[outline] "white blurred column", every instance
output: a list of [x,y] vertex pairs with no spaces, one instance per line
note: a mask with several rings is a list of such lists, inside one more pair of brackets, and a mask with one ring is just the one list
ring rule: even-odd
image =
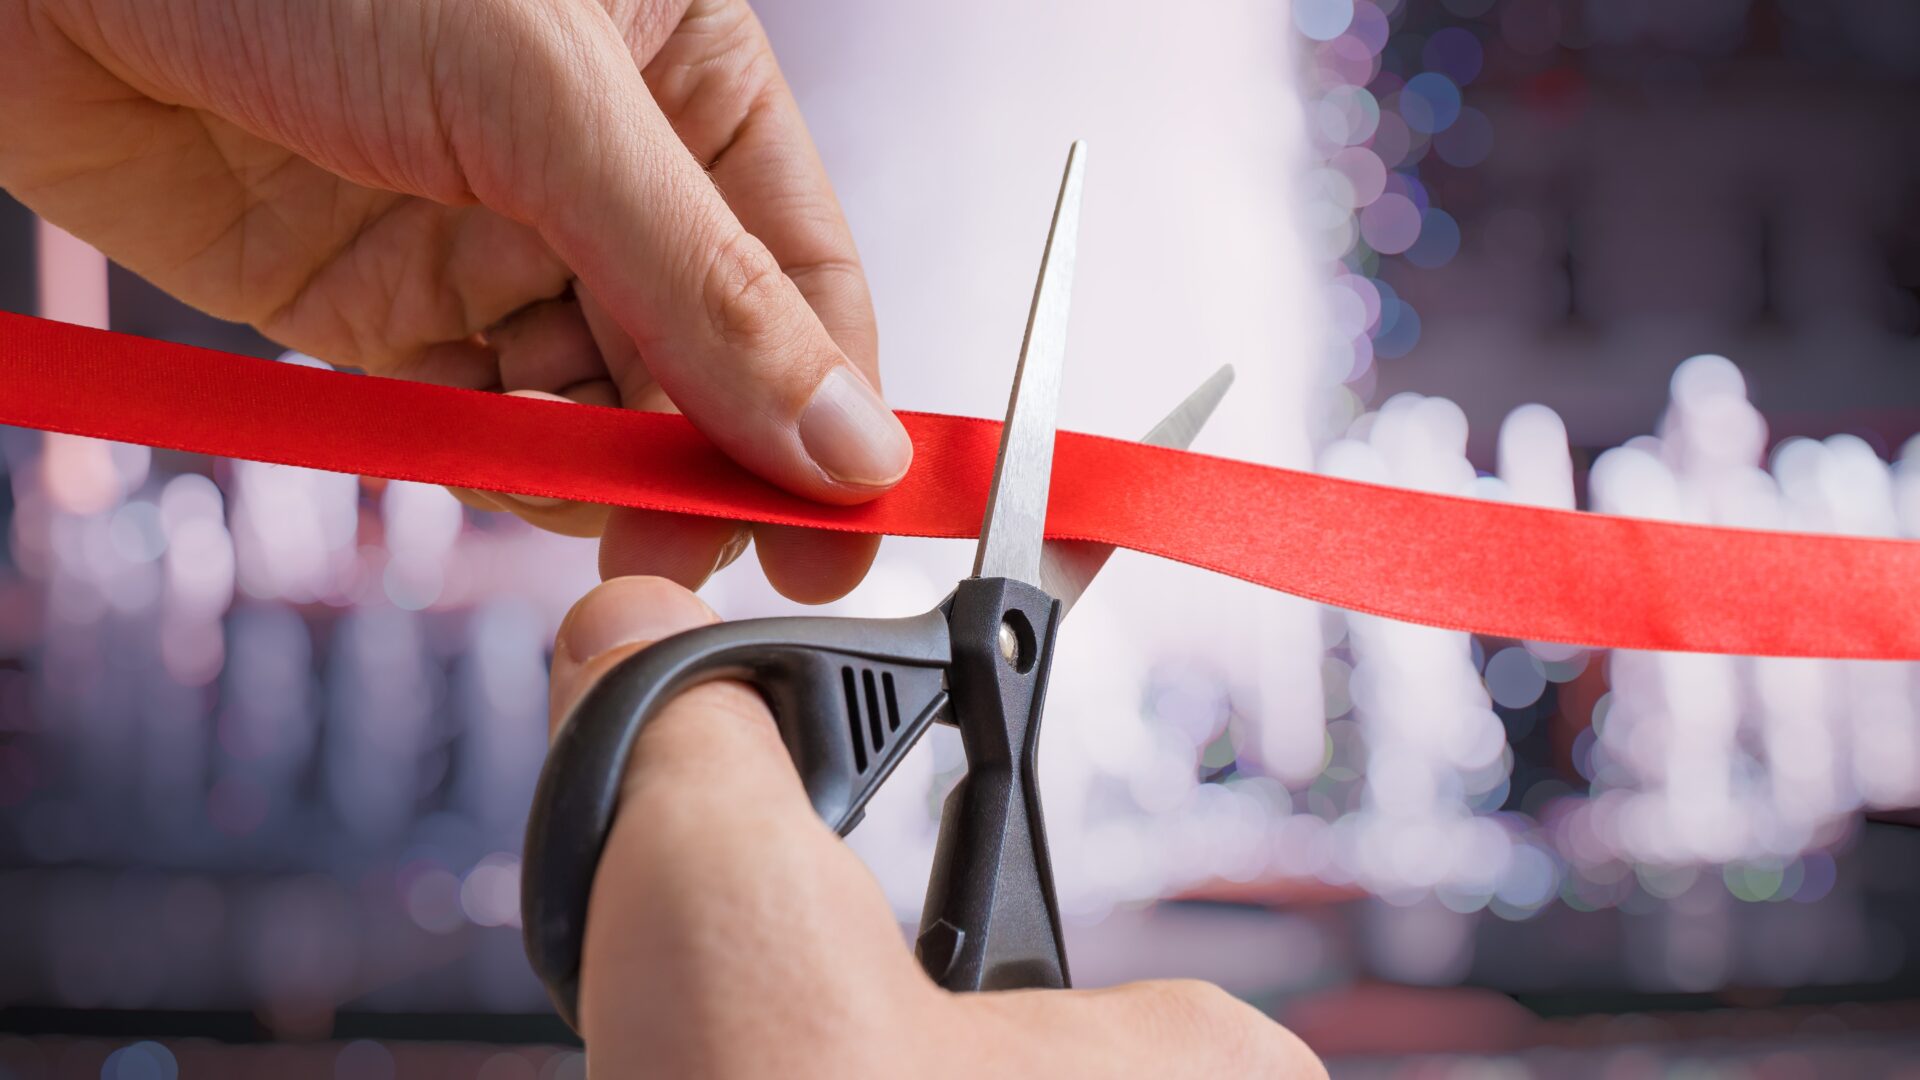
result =
[[[1505,733],[1472,660],[1470,635],[1358,614],[1348,614],[1353,654],[1352,698],[1366,743],[1364,800],[1359,810],[1342,819],[1356,845],[1342,855],[1361,884],[1390,899],[1406,901],[1446,886],[1461,911],[1489,902],[1508,862],[1504,837],[1475,821],[1472,800],[1506,781]],[[1438,493],[1468,496],[1476,492],[1477,476],[1466,456],[1467,424],[1462,410],[1448,400],[1404,393],[1393,398],[1322,455],[1322,471]],[[1459,920],[1454,912],[1434,905],[1419,916],[1435,926]]]
[[36,222],[38,309],[42,317],[79,325],[105,329],[109,323],[108,262],[103,255],[86,243],[46,221]]
[[[899,407],[993,417],[1003,414],[1059,175],[1071,139],[1089,143],[1087,188],[1060,419],[1064,428],[1136,439],[1222,363],[1233,363],[1240,378],[1195,448],[1295,468],[1311,465],[1312,359],[1318,353],[1324,289],[1294,219],[1297,179],[1310,165],[1297,89],[1296,42],[1285,4],[1232,0],[1192,17],[1141,0],[915,5],[876,0],[769,0],[757,6],[847,212],[874,292],[888,398]],[[1062,902],[1093,913],[1116,900],[1152,897],[1183,879],[1236,871],[1243,848],[1200,849],[1186,831],[1244,803],[1197,781],[1198,753],[1189,734],[1145,704],[1155,664],[1174,663],[1231,708],[1241,761],[1303,782],[1317,772],[1324,740],[1318,607],[1192,568],[1120,552],[1070,619],[1055,665],[1041,767]],[[901,614],[930,604],[969,567],[965,542],[888,542],[865,586],[838,611]],[[924,864],[941,761],[895,776],[854,840],[878,870]],[[729,617],[783,609],[782,603],[725,580],[717,602]]]

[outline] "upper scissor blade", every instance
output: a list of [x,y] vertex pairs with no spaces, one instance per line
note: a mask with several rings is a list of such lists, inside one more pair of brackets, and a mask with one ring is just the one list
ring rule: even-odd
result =
[[[1060,601],[1063,619],[1115,550],[1113,546],[1088,542],[1054,540],[1043,545],[1039,584],[1044,590]],[[1184,449],[1188,447],[1211,416],[1233,382],[1234,369],[1225,364],[1161,421],[1140,441],[1148,445]]]
[[1083,181],[1084,144],[1076,141],[1070,149],[1028,320],[976,556],[974,577],[1001,577],[1038,583],[1055,435]]

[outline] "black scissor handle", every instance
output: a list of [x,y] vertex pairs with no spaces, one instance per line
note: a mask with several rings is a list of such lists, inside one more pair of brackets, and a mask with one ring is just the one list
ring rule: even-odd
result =
[[968,770],[947,799],[916,947],[923,969],[946,990],[961,991],[1066,987],[1069,978],[1038,788],[1037,745],[1060,606],[1052,596],[1027,583],[1003,578],[963,580],[947,603],[953,657],[947,675],[952,717],[961,732]]
[[843,835],[857,823],[863,806],[932,721],[947,718],[959,728],[969,768],[946,803],[915,954],[937,983],[953,991],[1062,987],[1069,982],[1037,785],[1037,740],[1060,605],[1044,591],[1018,580],[964,580],[941,606],[921,616],[896,620],[781,618],[714,624],[664,639],[617,665],[594,686],[562,723],[537,786],[523,855],[522,910],[527,954],[564,1020],[577,1029],[578,975],[588,902],[629,756],[641,728],[678,694],[702,682],[735,677],[753,685],[768,703],[816,812]]
[[588,904],[597,865],[615,814],[626,763],[640,730],[682,691],[705,682],[734,677],[750,683],[766,698],[816,811],[842,835],[854,826],[866,802],[946,703],[945,677],[952,655],[945,607],[908,619],[777,618],[713,624],[664,639],[615,666],[576,704],[556,735],[536,789],[523,855],[521,896],[525,942],[530,961],[566,1023],[576,1028],[579,965]]

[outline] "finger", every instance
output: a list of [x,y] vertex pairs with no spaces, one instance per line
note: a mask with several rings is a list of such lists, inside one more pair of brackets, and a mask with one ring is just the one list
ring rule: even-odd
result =
[[[688,19],[645,70],[655,96],[694,156],[707,165],[726,202],[746,229],[763,242],[848,357],[879,387],[877,329],[870,294],[852,235],[792,93],[778,67],[763,28],[746,3],[724,3],[718,16]],[[731,79],[736,92],[713,92]]]
[[486,339],[497,355],[500,386],[507,391],[527,390],[537,391],[582,403],[610,406],[620,405],[618,392],[607,376],[607,368],[578,300],[569,295],[526,306],[485,332]]
[[504,512],[507,508],[491,493],[471,488],[449,487],[446,490],[465,506],[477,510],[487,512]]
[[449,487],[448,492],[464,505],[480,511],[510,513],[545,531],[580,538],[596,537],[601,534],[609,508],[595,504],[558,500],[465,488]]
[[538,528],[561,535],[585,539],[601,536],[611,508],[600,504],[572,501],[554,501],[550,506],[541,497],[490,493],[503,510],[510,512]]
[[600,572],[603,579],[637,575],[661,576],[694,590],[742,556],[751,539],[768,580],[781,595],[801,603],[820,604],[842,597],[861,581],[879,549],[878,536],[759,524],[750,526],[741,523],[656,511],[616,508],[607,517],[601,537]]
[[[664,512],[623,509],[614,511],[605,522],[599,554],[602,579],[636,575],[662,576],[692,590],[700,588],[712,575],[738,559],[751,539],[745,525]],[[622,364],[637,368],[639,361],[631,341],[588,289],[577,289],[582,318],[605,360],[619,370]],[[657,383],[650,383],[629,397],[628,407],[653,411],[678,412]]]
[[392,377],[465,389],[498,390],[498,371],[492,350],[475,338],[441,342],[420,348],[383,365],[378,373]]
[[[581,315],[600,357],[604,372],[644,372],[644,365],[631,338],[591,289],[576,282],[574,292]],[[678,411],[655,381],[644,385],[628,374],[622,404],[629,408],[657,411]]]
[[648,375],[634,343],[610,313],[584,285],[576,285],[576,293],[582,316],[601,355],[610,379],[618,372],[617,388],[621,406],[636,410],[675,413],[681,412],[661,386]]
[[510,513],[543,530],[577,538],[591,538],[601,535],[609,508],[596,504],[556,500],[463,488],[448,487],[448,491],[460,502],[477,510]]
[[544,200],[530,208],[543,232],[634,341],[646,369],[613,372],[625,396],[656,380],[689,418],[731,456],[772,481],[812,498],[842,503],[868,499],[895,483],[910,464],[912,449],[906,433],[860,369],[848,359],[763,242],[746,231],[661,113],[628,55],[621,66],[595,56],[593,80],[566,100],[576,114],[559,122],[551,174],[567,176],[576,198]]
[[[870,295],[852,236],[792,94],[776,66],[762,27],[745,4],[728,4],[720,17],[689,18],[647,69],[649,86],[695,157],[706,162],[728,205],[748,231],[761,239],[849,358],[879,387],[877,330]],[[754,531],[759,560],[771,583],[781,594],[802,603],[823,603],[847,594],[864,576],[878,551],[878,537],[759,525]],[[715,94],[714,68],[732,59],[764,69],[763,80],[737,79],[734,85],[760,88],[753,93]]]
[[642,575],[666,578],[688,589],[698,589],[715,573],[739,557],[751,537],[747,527],[739,522],[648,510],[615,507],[606,519],[600,547],[600,571],[603,579]]
[[[485,492],[472,489],[448,488],[458,500],[477,509],[511,512],[539,528],[564,535],[586,538],[602,534],[610,508],[604,505],[501,492]],[[554,394],[530,390],[514,390],[507,395],[563,402],[571,400]]]
[[753,526],[754,545],[767,580],[784,596],[801,603],[816,604],[825,603],[845,595],[861,582],[877,554],[881,538],[872,535],[771,525]]
[[1147,1075],[1198,1080],[1220,1076],[1255,1076],[1289,1080],[1325,1080],[1327,1073],[1317,1056],[1299,1038],[1255,1008],[1214,985],[1196,980],[1162,980],[1091,991],[987,993],[955,999],[1001,1037],[981,1039],[976,1031],[974,1044],[1018,1049],[1018,1067],[1035,1075]]
[[605,670],[645,644],[687,629],[717,621],[719,616],[694,594],[659,579],[635,577],[610,580],[590,591],[567,612],[556,637],[550,684],[550,726],[555,726]]

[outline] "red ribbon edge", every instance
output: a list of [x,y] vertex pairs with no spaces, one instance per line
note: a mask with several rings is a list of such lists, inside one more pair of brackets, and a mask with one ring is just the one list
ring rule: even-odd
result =
[[[1113,544],[1187,563],[1334,606],[1447,629],[1611,648],[1901,660],[1920,659],[1920,542],[1711,527],[1503,504],[1387,487],[1070,432],[1059,433],[1047,536]],[[915,466],[896,490],[862,507],[827,507],[784,493],[733,464],[680,417],[551,402],[317,370],[0,312],[0,423],[178,450],[380,477],[791,525],[898,535],[976,537],[998,440],[998,422],[925,413],[900,414],[915,443]]]

